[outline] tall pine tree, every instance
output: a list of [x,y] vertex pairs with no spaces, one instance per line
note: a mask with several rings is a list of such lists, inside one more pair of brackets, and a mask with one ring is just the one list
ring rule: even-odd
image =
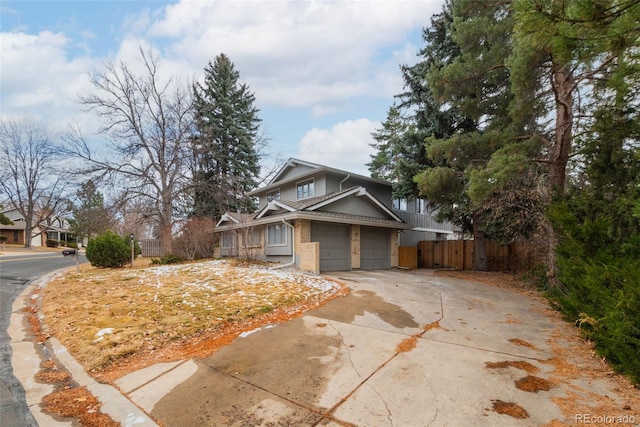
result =
[[[423,29],[422,37],[426,46],[417,53],[421,60],[413,65],[403,65],[401,68],[405,91],[396,96],[398,102],[391,107],[382,128],[372,134],[377,143],[371,144],[377,151],[368,165],[373,176],[391,181],[394,185],[394,197],[412,199],[419,195],[420,191],[413,177],[426,169],[437,166],[426,154],[425,140],[432,137],[439,138],[449,137],[458,132],[474,129],[475,123],[459,113],[458,109],[450,105],[444,106],[436,100],[426,78],[428,70],[432,67],[442,67],[448,64],[459,55],[459,49],[452,39],[449,27],[452,22],[451,1],[446,1],[442,13],[432,16],[431,26]],[[439,199],[430,198],[430,201],[441,206],[446,218],[464,227],[457,216],[449,211],[449,206]]]
[[260,170],[260,161],[259,148],[262,143],[259,133],[259,111],[255,106],[255,95],[250,91],[248,85],[239,83],[239,73],[226,55],[220,54],[205,67],[204,84],[196,83],[193,88],[197,133],[194,138],[195,172],[194,170],[195,185],[194,216],[206,216],[218,219],[225,211],[238,212],[248,212],[255,209],[255,202],[244,195],[256,186]]

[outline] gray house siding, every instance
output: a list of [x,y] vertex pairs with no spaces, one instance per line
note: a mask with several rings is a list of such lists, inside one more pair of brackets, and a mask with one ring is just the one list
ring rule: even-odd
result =
[[314,171],[315,169],[305,165],[301,164],[297,164],[296,167],[291,167],[284,170],[281,176],[278,177],[278,181],[285,181],[299,177],[303,175],[308,174]]
[[431,241],[439,239],[437,233],[431,232],[423,232],[408,230],[403,230],[399,235],[399,246],[417,246],[419,241]]
[[314,196],[322,195],[327,193],[327,185],[326,176],[323,174],[317,174],[319,175],[301,177],[295,181],[282,184],[281,186],[275,187],[270,190],[259,193],[259,208],[263,208],[268,203],[267,198],[267,194],[278,189],[280,192],[280,200],[287,201],[297,201],[297,184],[304,181],[310,180],[310,179],[314,181]]
[[372,203],[363,203],[357,199],[357,196],[351,196],[338,201],[324,207],[318,209],[318,211],[331,212],[344,213],[379,218],[383,218],[387,217],[381,212],[379,208],[375,207]]
[[407,211],[394,209],[393,212],[407,223],[412,225],[414,229],[401,232],[399,236],[399,246],[416,246],[419,241],[428,240],[446,240],[453,232],[454,228],[453,224],[447,221],[443,222],[437,222],[433,217],[436,212],[419,213],[415,213],[415,203],[409,202]]

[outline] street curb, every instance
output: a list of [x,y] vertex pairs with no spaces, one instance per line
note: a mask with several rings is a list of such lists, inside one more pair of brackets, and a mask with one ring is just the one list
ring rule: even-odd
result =
[[[8,331],[10,330],[17,335],[16,340],[10,333],[10,344],[13,354],[12,358],[14,369],[14,374],[22,384],[25,390],[27,403],[34,416],[40,425],[52,426],[56,425],[65,426],[71,425],[71,422],[61,422],[40,410],[40,402],[43,396],[54,390],[52,386],[36,383],[33,377],[40,369],[39,365],[42,358],[37,351],[35,342],[26,339],[26,329],[24,325],[26,315],[23,309],[26,305],[28,297],[35,287],[42,289],[55,277],[69,268],[65,268],[43,276],[31,282],[16,299],[14,303]],[[70,374],[73,381],[81,387],[85,387],[102,403],[101,412],[105,413],[124,427],[159,427],[156,423],[143,411],[127,398],[116,388],[110,385],[96,382],[73,357],[57,338],[51,336],[46,342],[58,361]],[[30,365],[20,364],[20,373],[16,368],[16,360],[31,360]],[[25,346],[24,343],[30,341],[33,346]],[[40,312],[40,320],[44,323],[44,318]],[[34,363],[34,353],[36,362]]]

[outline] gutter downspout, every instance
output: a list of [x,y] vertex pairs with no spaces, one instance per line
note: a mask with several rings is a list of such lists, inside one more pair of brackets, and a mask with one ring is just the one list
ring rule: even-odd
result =
[[288,223],[282,218],[281,220],[283,224],[284,224],[291,229],[292,233],[292,261],[286,264],[278,265],[270,268],[271,270],[289,267],[295,265],[296,256],[295,249],[295,227]]
[[342,184],[345,182],[349,179],[351,175],[350,174],[346,174],[348,175],[341,181],[340,180],[339,186],[339,190],[342,191],[343,187],[342,189]]

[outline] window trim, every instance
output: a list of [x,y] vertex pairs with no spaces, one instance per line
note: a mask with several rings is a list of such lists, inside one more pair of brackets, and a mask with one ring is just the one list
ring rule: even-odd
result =
[[[276,224],[271,224],[267,225],[267,229],[266,244],[267,247],[283,247],[288,245],[288,227],[281,223],[274,223]],[[271,231],[273,227],[283,227],[284,235],[284,243],[271,243],[270,234],[271,236]]]
[[401,211],[407,211],[408,209],[408,203],[406,198],[396,198],[392,200],[393,209]]
[[[296,194],[297,200],[301,200],[313,197],[315,196],[315,178],[311,178],[303,181],[300,181],[296,183]],[[306,196],[300,197],[300,188],[304,186],[306,186],[308,195]],[[309,184],[312,184],[313,192],[309,191]],[[308,194],[311,193],[313,194]]]

